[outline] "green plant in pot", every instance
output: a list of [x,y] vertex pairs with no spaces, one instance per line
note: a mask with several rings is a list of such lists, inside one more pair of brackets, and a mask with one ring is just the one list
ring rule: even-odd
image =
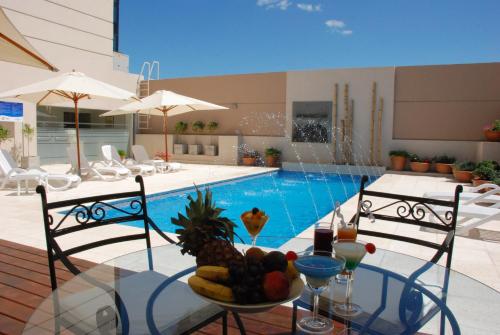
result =
[[391,161],[391,169],[397,171],[403,171],[406,165],[406,161],[408,156],[409,155],[407,151],[403,150],[393,150],[389,152],[389,153]]
[[281,151],[278,149],[271,147],[270,148],[266,148],[265,152],[266,166],[271,167],[276,167],[279,165],[279,161],[281,156]]
[[450,157],[446,155],[441,155],[443,156],[437,156],[433,158],[433,162],[435,163],[435,168],[436,172],[444,174],[451,174],[452,172],[453,164],[454,164],[456,160],[454,157]]
[[243,165],[248,166],[255,166],[256,164],[257,159],[259,155],[257,151],[248,149],[244,151],[242,157],[242,161]]
[[485,160],[477,164],[476,168],[472,171],[473,177],[472,182],[474,186],[478,186],[485,183],[490,183],[498,177],[500,176],[499,164],[495,161],[489,160]]
[[485,126],[483,130],[484,135],[487,141],[499,142],[500,140],[500,119],[494,121],[491,125]]
[[202,121],[195,121],[192,125],[192,130],[195,132],[201,132],[203,131],[205,127],[205,123]]
[[127,154],[125,150],[119,149],[117,151],[122,161],[123,160],[126,158]]
[[213,121],[212,121],[207,124],[207,129],[212,132],[216,130],[218,128],[219,124],[217,122]]
[[459,182],[466,183],[470,183],[473,177],[472,171],[476,168],[476,164],[474,162],[470,161],[463,161],[465,162],[460,162],[454,165],[453,170],[453,175],[455,179]]
[[7,129],[2,126],[0,126],[0,145],[4,142],[8,140],[9,138],[9,133],[8,129]]
[[410,163],[410,167],[413,172],[425,173],[426,172],[430,169],[431,162],[430,160],[426,158],[422,158],[415,154],[409,154],[408,159],[409,157]]
[[188,124],[187,123],[182,121],[178,121],[175,125],[175,131],[177,134],[181,134],[185,132],[186,132],[187,128],[188,128]]

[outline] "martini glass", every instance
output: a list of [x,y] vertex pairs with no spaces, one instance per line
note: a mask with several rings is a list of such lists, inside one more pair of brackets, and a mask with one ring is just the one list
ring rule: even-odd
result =
[[353,273],[366,254],[365,243],[360,242],[340,241],[337,243],[332,244],[336,254],[345,258],[345,270],[347,279],[346,296],[345,302],[343,304],[335,305],[334,310],[338,315],[348,317],[354,316],[359,314],[362,312],[362,308],[358,305],[352,303],[352,287],[354,278]]
[[248,211],[243,213],[240,217],[252,239],[252,247],[256,246],[257,237],[267,222],[269,218],[266,214],[259,217],[253,216],[252,211]]
[[313,307],[313,315],[305,317],[297,322],[297,327],[304,332],[312,334],[320,334],[331,333],[334,327],[331,320],[319,315],[319,296],[328,286],[331,278],[340,272],[345,267],[345,259],[336,255],[332,256],[326,256],[329,252],[317,254],[318,250],[311,250],[300,253],[298,259],[294,261],[294,265],[298,271],[305,275],[308,286],[314,294]]

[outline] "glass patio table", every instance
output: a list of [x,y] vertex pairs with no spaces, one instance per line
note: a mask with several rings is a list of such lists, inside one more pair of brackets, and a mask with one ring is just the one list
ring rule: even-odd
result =
[[[93,267],[63,284],[40,304],[25,326],[24,334],[53,334],[61,327],[75,333],[108,334],[126,333],[133,334],[161,334],[181,333],[206,320],[217,317],[223,309],[208,303],[194,294],[186,283],[189,276],[194,270],[195,258],[188,255],[181,255],[179,246],[165,245],[124,255]],[[331,315],[335,319],[345,322],[359,333],[380,334],[393,334],[418,332],[432,334],[442,333],[451,334],[500,334],[500,293],[474,279],[420,259],[394,252],[378,249],[375,254],[366,256],[356,271],[353,292],[353,302],[361,306],[365,312],[347,321]],[[335,301],[341,302],[345,292],[342,285],[332,281],[330,289],[321,296],[320,306],[324,314],[329,314]],[[295,239],[295,243],[287,243],[280,249],[300,251],[310,247],[312,241]],[[307,288],[294,304],[308,308],[311,302]],[[445,323],[442,329],[441,315]]]

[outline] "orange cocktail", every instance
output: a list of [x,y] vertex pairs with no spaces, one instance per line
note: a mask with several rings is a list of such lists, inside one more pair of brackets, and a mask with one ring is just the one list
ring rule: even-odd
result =
[[356,241],[357,234],[357,230],[355,226],[353,224],[352,226],[348,226],[340,227],[338,229],[337,236],[339,241]]

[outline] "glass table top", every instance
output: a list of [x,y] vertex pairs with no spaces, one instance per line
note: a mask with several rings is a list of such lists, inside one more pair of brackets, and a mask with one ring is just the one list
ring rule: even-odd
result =
[[[166,245],[124,255],[93,267],[63,284],[36,309],[26,325],[24,334],[53,334],[60,325],[76,333],[136,334],[151,333],[181,333],[201,321],[222,312],[220,307],[208,303],[194,294],[186,283],[195,265],[195,257],[180,254],[180,248],[175,245]],[[500,293],[476,280],[459,273],[417,258],[379,248],[375,254],[367,254],[354,274],[353,302],[363,307],[365,313],[347,321],[361,332],[373,334],[392,334],[405,333],[411,328],[423,333],[435,334],[441,331],[441,312],[445,316],[444,333],[449,334],[500,334]],[[330,290],[323,293],[320,302],[321,311],[328,313],[336,301],[341,303],[345,290],[342,282],[331,281]],[[310,303],[309,291],[305,290],[297,304],[307,308]],[[238,245],[238,250],[249,246]]]

